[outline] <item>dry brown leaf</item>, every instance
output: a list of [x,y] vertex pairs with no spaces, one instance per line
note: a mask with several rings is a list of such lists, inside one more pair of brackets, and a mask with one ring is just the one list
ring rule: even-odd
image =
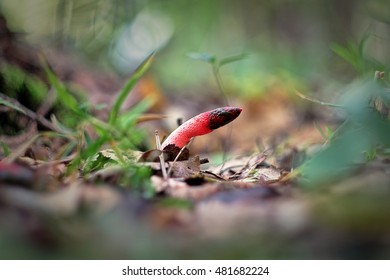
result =
[[[187,178],[200,175],[201,170],[200,167],[200,161],[199,156],[195,156],[185,161],[165,162],[165,166],[166,170],[170,170],[170,177],[175,178]],[[142,162],[144,163],[140,163],[140,164],[151,167],[153,171],[161,171],[161,164],[158,162]]]
[[249,156],[241,156],[233,159],[226,162],[221,166],[211,169],[211,172],[215,173],[220,176],[221,176],[227,180],[247,182],[251,182],[254,183],[258,182],[263,183],[273,183],[279,181],[282,177],[282,170],[271,165],[265,163],[266,155],[262,153]]

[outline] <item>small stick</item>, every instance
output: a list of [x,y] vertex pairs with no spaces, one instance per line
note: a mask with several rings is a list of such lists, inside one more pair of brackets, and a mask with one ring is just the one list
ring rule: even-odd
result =
[[[168,175],[166,169],[165,170],[165,165],[164,156],[162,152],[159,156],[160,163],[163,177],[166,181],[168,179]],[[161,144],[158,132],[158,130],[155,131],[156,144],[156,148],[161,151]]]
[[[13,105],[13,109],[17,109],[18,112],[22,113],[28,117],[53,131],[62,133],[53,125],[53,124],[41,115],[40,115],[29,109],[23,105],[18,101],[17,100],[6,95],[2,93],[0,93],[0,98],[12,104]],[[0,105],[4,105],[2,104],[0,104]]]
[[325,106],[331,107],[342,108],[346,108],[346,106],[338,104],[324,102],[316,99],[314,98],[309,97],[303,94],[296,90],[295,93],[297,96],[305,100],[315,103]]

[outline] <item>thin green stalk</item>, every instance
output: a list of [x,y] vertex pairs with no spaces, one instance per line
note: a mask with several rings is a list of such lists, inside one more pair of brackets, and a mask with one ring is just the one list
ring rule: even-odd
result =
[[223,82],[220,74],[220,70],[219,66],[214,63],[213,65],[212,63],[212,68],[214,76],[216,80],[218,87],[220,91],[224,97],[226,104],[226,106],[230,106],[229,98],[225,88],[223,84]]

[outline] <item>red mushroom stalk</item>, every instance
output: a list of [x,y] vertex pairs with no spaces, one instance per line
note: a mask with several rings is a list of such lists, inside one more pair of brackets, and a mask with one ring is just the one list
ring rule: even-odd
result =
[[207,134],[220,127],[225,125],[229,123],[238,117],[243,109],[236,107],[223,107],[208,111],[200,114],[192,118],[185,122],[181,125],[169,135],[167,139],[161,144],[161,149],[163,149],[169,145],[173,145],[179,148],[184,147],[193,137],[202,135]]

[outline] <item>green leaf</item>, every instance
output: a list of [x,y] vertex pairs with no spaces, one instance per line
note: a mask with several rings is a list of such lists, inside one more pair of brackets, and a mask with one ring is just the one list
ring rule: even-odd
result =
[[97,154],[98,151],[109,139],[108,135],[102,135],[102,136],[98,138],[94,141],[87,145],[86,148],[81,151],[80,152],[78,156],[73,160],[72,161],[69,166],[67,172],[70,173],[77,169],[83,160],[90,158],[94,155]]
[[[344,131],[339,138],[335,139],[333,143],[313,156],[312,158],[305,162],[301,168],[302,174],[307,181],[301,181],[306,185],[317,187],[338,179],[349,174],[359,166],[358,164],[364,163],[364,158],[362,152],[368,149],[372,144],[372,138],[368,136],[362,138],[362,132],[353,128],[349,128],[348,130]],[[359,142],[355,140],[359,138]]]
[[92,142],[92,141],[88,133],[86,133],[88,132],[84,130],[83,133],[86,144],[86,145],[90,145]]
[[249,57],[249,54],[247,53],[239,53],[241,54],[232,55],[227,57],[220,60],[219,65],[220,67],[226,64],[239,61],[245,59]]
[[320,126],[316,121],[314,121],[314,125],[317,130],[320,134],[324,141],[326,141],[328,139],[326,134]]
[[385,93],[386,89],[373,81],[361,81],[354,83],[347,87],[343,95],[343,103],[345,107],[346,121],[342,124],[334,131],[327,128],[327,134],[331,141],[328,146],[318,152],[301,167],[301,173],[307,181],[302,183],[313,187],[317,187],[342,178],[351,174],[364,164],[375,157],[377,147],[388,148],[390,144],[390,123],[370,106],[368,106],[370,100],[374,97]]
[[0,141],[0,144],[3,150],[3,153],[6,158],[10,153],[10,150],[7,144],[2,141]]
[[152,53],[147,57],[135,71],[128,81],[126,83],[118,95],[115,101],[112,109],[109,116],[109,124],[113,125],[117,120],[121,106],[123,105],[123,103],[131,91],[139,80],[145,73],[149,68],[150,67],[152,62],[155,55],[155,53]]
[[328,139],[331,140],[334,136],[334,132],[330,127],[326,126],[326,131]]
[[359,61],[360,59],[358,55],[358,52],[355,47],[350,44],[349,47],[344,47],[338,44],[334,44],[331,46],[331,50],[337,54],[339,56],[352,65],[355,69],[360,70],[359,67]]
[[107,149],[105,150],[99,151],[99,152],[88,158],[83,168],[83,174],[85,174],[98,170],[114,165],[118,165],[119,161],[115,153],[112,149]]
[[73,95],[69,92],[65,86],[58,78],[50,68],[48,64],[44,61],[44,69],[46,73],[47,77],[49,81],[56,91],[58,99],[59,99],[60,103],[64,105],[71,110],[78,114],[83,114],[83,113],[79,108],[79,103]]
[[152,104],[150,100],[146,99],[143,100],[139,102],[128,111],[123,113],[118,119],[117,123],[120,128],[126,130],[127,130],[132,127],[136,123],[138,116],[147,110],[150,106]]
[[214,64],[216,61],[216,57],[207,53],[191,53],[187,55],[187,56],[192,59],[201,61],[206,62],[212,64]]
[[358,47],[358,52],[361,58],[362,57],[364,56],[364,49],[366,45],[366,43],[367,43],[370,36],[370,34],[369,33],[365,33],[362,38],[359,42]]

